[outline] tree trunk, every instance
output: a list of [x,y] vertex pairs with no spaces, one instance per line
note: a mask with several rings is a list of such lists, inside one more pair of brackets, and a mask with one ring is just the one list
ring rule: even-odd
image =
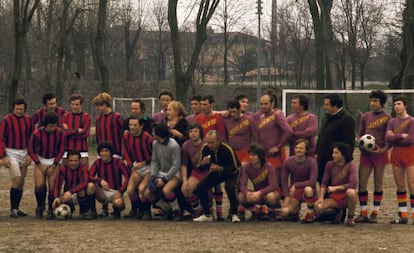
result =
[[135,80],[133,75],[134,71],[132,67],[132,59],[134,55],[134,51],[142,28],[139,25],[139,27],[135,34],[133,39],[131,43],[130,38],[130,22],[131,21],[127,20],[124,25],[125,43],[125,55],[126,73],[126,77],[125,75],[126,80],[131,81]]
[[109,68],[106,62],[104,51],[104,46],[106,27],[106,22],[107,8],[108,0],[99,0],[98,22],[97,26],[97,30],[95,40],[95,48],[97,64],[99,68],[101,81],[101,92],[109,92]]
[[406,0],[406,6],[403,13],[403,46],[401,56],[401,60],[402,64],[401,69],[402,76],[401,77],[401,88],[406,89],[412,89],[414,86],[414,0]]
[[324,38],[321,19],[320,18],[318,6],[316,0],[308,0],[308,2],[313,22],[313,26],[315,37],[315,47],[316,77],[317,89],[322,90],[320,89],[325,89],[325,57],[324,46],[325,48]]
[[63,0],[63,5],[62,14],[60,18],[60,23],[58,37],[59,35],[59,41],[57,53],[56,76],[56,89],[55,87],[57,101],[61,101],[63,98],[63,64],[65,55],[66,41],[67,41],[66,34],[68,14],[70,2],[69,0]]

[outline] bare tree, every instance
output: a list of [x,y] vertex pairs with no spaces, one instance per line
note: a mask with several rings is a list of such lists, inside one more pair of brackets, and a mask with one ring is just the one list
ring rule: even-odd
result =
[[183,70],[181,58],[180,42],[179,37],[179,32],[177,20],[177,8],[178,0],[169,0],[168,11],[168,18],[171,34],[171,38],[173,49],[174,62],[175,82],[177,99],[181,101],[186,101],[187,92],[193,80],[194,71],[195,69],[200,51],[203,44],[207,38],[207,34],[206,32],[208,24],[217,7],[219,0],[201,0],[198,11],[196,22],[196,39],[193,52],[189,63],[185,72]]
[[95,40],[95,53],[97,64],[99,68],[101,81],[101,91],[109,91],[109,68],[106,61],[104,53],[104,45],[106,33],[106,24],[107,10],[108,0],[99,0],[98,20],[96,33]]
[[30,26],[31,21],[36,10],[41,0],[36,0],[32,1],[28,0],[24,1],[17,0],[13,0],[14,27],[15,50],[14,55],[13,69],[9,91],[8,98],[9,96],[9,107],[11,110],[11,103],[13,99],[17,96],[17,92],[22,70],[24,43],[25,38]]

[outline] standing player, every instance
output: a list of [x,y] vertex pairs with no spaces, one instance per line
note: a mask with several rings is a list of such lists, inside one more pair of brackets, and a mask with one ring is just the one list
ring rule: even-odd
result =
[[99,115],[96,118],[96,140],[98,145],[104,141],[110,142],[113,146],[113,154],[119,158],[121,158],[121,142],[123,131],[123,120],[121,115],[117,112],[113,112],[111,107],[112,103],[112,97],[107,93],[103,92],[96,96],[93,100],[95,106]]
[[[348,208],[348,216],[346,222],[346,226],[354,226],[354,221],[353,217],[357,201],[357,195],[356,191],[357,183],[357,174],[355,166],[352,162],[353,158],[352,156],[353,150],[347,143],[335,143],[331,146],[333,147],[332,156],[333,160],[327,162],[320,189],[320,196],[315,204],[316,212],[323,213],[332,208],[337,209],[343,209]],[[340,223],[341,219],[341,213],[338,213],[333,223]],[[328,198],[324,198],[326,193],[328,194]]]
[[[133,116],[144,119],[143,130],[151,134],[152,134],[152,125],[155,121],[150,117],[145,114],[146,106],[144,102],[142,100],[138,99],[133,99],[130,105],[130,110],[131,116]],[[129,131],[129,118],[128,118],[124,120],[123,132],[128,131]]]
[[164,219],[169,219],[173,216],[172,218],[177,221],[181,220],[182,216],[174,190],[180,184],[180,170],[181,162],[180,147],[174,139],[170,137],[169,128],[163,123],[159,123],[154,127],[153,134],[155,140],[153,143],[151,166],[151,177],[150,182],[144,193],[144,198],[151,200],[164,211]]
[[149,215],[149,210],[150,206],[149,202],[142,203],[140,198],[144,193],[144,191],[148,184],[150,177],[150,165],[152,153],[152,147],[153,137],[147,132],[143,130],[145,119],[134,116],[129,117],[129,132],[124,133],[122,143],[122,149],[123,157],[128,168],[130,168],[131,173],[127,188],[127,192],[131,201],[131,211],[126,217],[134,218],[132,217],[140,218],[145,214]]
[[197,164],[200,159],[201,149],[204,143],[202,139],[203,133],[203,129],[199,124],[195,123],[190,123],[188,130],[189,139],[182,145],[181,156],[181,167],[182,187],[181,187],[183,194],[187,201],[191,206],[194,215],[201,214],[201,206],[199,201],[198,196],[193,193],[197,186],[200,180],[206,176],[208,172],[207,170],[203,171],[198,168]]
[[248,106],[249,106],[248,102],[249,102],[247,95],[243,94],[242,94],[235,96],[235,100],[238,100],[240,104],[240,111],[243,115],[247,115],[253,117],[254,115],[254,113],[250,111],[248,111]]
[[174,99],[174,97],[171,91],[167,90],[162,90],[159,94],[159,99],[161,111],[154,114],[153,115],[152,117],[155,123],[159,123],[163,121],[167,116],[167,110],[169,103],[173,101]]
[[[394,178],[397,190],[398,210],[398,215],[396,219],[391,221],[391,224],[408,224],[407,200],[406,183],[407,182],[410,195],[410,201],[411,207],[413,210],[414,204],[414,118],[407,113],[407,101],[405,97],[402,96],[398,96],[393,99],[394,110],[397,116],[388,122],[386,133],[385,140],[392,145],[391,158],[391,163],[393,166],[393,170]],[[414,219],[414,213],[412,210],[411,217]]]
[[19,209],[20,202],[22,198],[24,185],[27,169],[31,162],[27,149],[29,143],[29,139],[33,131],[33,127],[29,115],[25,114],[26,107],[27,107],[26,101],[22,98],[16,98],[13,102],[13,112],[5,116],[0,123],[0,143],[4,144],[3,149],[4,153],[0,157],[7,156],[7,161],[4,165],[9,167],[10,173],[12,180],[10,191],[10,199],[11,207],[10,216],[14,218],[27,215],[26,213]]
[[65,153],[63,162],[66,163],[67,157],[68,152],[73,150],[80,151],[81,156],[80,161],[83,164],[89,166],[88,161],[88,139],[90,131],[92,121],[91,116],[87,113],[82,111],[82,106],[84,99],[80,94],[73,94],[70,98],[70,102],[71,112],[66,114],[63,119],[62,125],[62,129],[66,130],[65,149]]
[[[386,144],[385,139],[387,124],[391,117],[388,113],[383,110],[384,105],[387,99],[387,96],[383,91],[378,90],[370,92],[370,103],[371,111],[363,114],[360,119],[359,130],[359,138],[366,134],[370,134],[374,136],[376,141],[376,147],[373,151],[368,151],[361,149],[361,153],[359,171],[359,201],[361,210],[360,215],[355,220],[356,223],[367,222],[376,223],[383,195],[383,181],[384,169],[388,161],[388,151],[389,145]],[[373,170],[374,172],[374,190],[373,209],[368,219],[368,195],[367,186],[370,175]]]
[[318,121],[316,116],[308,111],[309,103],[309,99],[304,95],[300,94],[294,96],[291,101],[292,114],[287,117],[287,121],[291,128],[293,132],[292,136],[289,141],[290,145],[290,156],[294,155],[294,149],[295,144],[298,139],[304,139],[308,141],[309,145],[307,152],[307,155],[313,156],[315,153],[316,142],[315,139],[317,131],[318,125]]
[[42,218],[45,207],[45,202],[47,190],[46,183],[46,179],[48,184],[48,211],[46,219],[54,219],[52,204],[54,200],[54,185],[58,165],[63,156],[64,150],[64,140],[65,136],[63,130],[57,126],[58,122],[58,115],[54,112],[47,112],[43,122],[43,126],[33,132],[29,142],[29,154],[31,158],[35,163],[34,173],[35,185],[35,192],[37,204],[36,213],[36,218]]
[[191,123],[195,122],[195,118],[201,113],[201,96],[199,95],[194,95],[190,100],[191,115],[187,116],[187,118],[186,118],[189,123]]
[[209,203],[208,191],[214,186],[219,184],[225,181],[225,187],[230,204],[229,216],[230,216],[232,222],[240,222],[240,219],[237,214],[237,209],[238,203],[236,193],[236,186],[239,175],[240,162],[231,146],[221,140],[218,131],[214,130],[210,130],[206,136],[206,143],[202,148],[200,161],[197,165],[198,168],[203,171],[209,171],[206,177],[201,180],[197,186],[195,192],[199,197],[203,210],[203,214],[199,217],[194,219],[194,221],[204,222],[205,221],[212,221],[213,219],[210,208]]
[[67,165],[62,165],[57,176],[54,191],[54,200],[52,205],[54,209],[61,203],[68,204],[71,208],[73,214],[75,204],[79,204],[80,208],[79,213],[79,219],[90,218],[94,218],[94,216],[90,216],[85,213],[88,211],[88,203],[95,201],[93,194],[87,195],[87,187],[89,180],[88,166],[83,164],[80,162],[81,156],[80,152],[73,150],[69,151],[67,156],[68,161]]
[[31,118],[33,126],[37,129],[37,128],[42,126],[44,125],[43,123],[45,116],[47,112],[54,112],[57,114],[58,118],[58,126],[61,127],[61,125],[63,118],[66,113],[66,112],[62,107],[58,106],[57,105],[57,101],[56,96],[52,93],[46,93],[42,98],[42,102],[44,106],[44,108],[43,109],[39,109],[33,114]]
[[[129,181],[129,174],[123,160],[113,156],[113,145],[109,142],[102,142],[97,146],[97,151],[100,158],[96,159],[90,168],[89,174],[90,182],[87,189],[88,193],[95,194],[98,201],[104,204],[112,203],[113,207],[113,218],[118,220],[121,216],[121,212],[125,207],[123,196]],[[96,213],[96,209],[94,205],[90,206],[92,213]]]
[[[266,162],[265,155],[265,151],[263,147],[255,145],[252,145],[248,150],[249,158],[249,162],[243,165],[240,177],[240,191],[238,194],[238,200],[241,205],[252,212],[251,221],[253,221],[259,218],[260,209],[256,204],[266,204],[269,208],[270,219],[273,219],[276,205],[279,201],[281,196],[276,178],[276,173],[274,168],[271,164]],[[249,190],[248,185],[249,179],[253,185],[254,190]]]
[[282,211],[282,215],[286,217],[292,215],[295,220],[299,219],[300,204],[306,201],[308,208],[308,212],[302,221],[305,223],[312,222],[317,218],[317,214],[314,209],[314,204],[316,200],[316,183],[318,170],[316,161],[313,157],[308,155],[309,145],[308,141],[304,139],[299,139],[295,141],[294,150],[294,155],[287,158],[283,165],[282,171],[281,182],[284,198]]
[[321,182],[326,164],[328,161],[332,160],[331,144],[337,142],[342,142],[347,143],[352,149],[355,145],[355,121],[349,113],[344,109],[342,98],[336,94],[329,94],[325,96],[324,101],[323,108],[326,114],[323,120],[318,136],[316,150],[318,166],[319,170],[318,175],[318,182]]

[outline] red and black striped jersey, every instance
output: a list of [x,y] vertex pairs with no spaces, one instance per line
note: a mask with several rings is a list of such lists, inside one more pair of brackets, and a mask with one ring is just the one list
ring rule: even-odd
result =
[[28,152],[31,158],[36,164],[40,163],[39,159],[38,159],[37,155],[47,159],[54,158],[54,163],[57,165],[62,158],[64,151],[64,141],[65,135],[63,131],[58,127],[57,127],[55,131],[50,133],[46,132],[45,128],[41,127],[33,132],[32,136],[30,137],[29,146]]
[[76,150],[82,152],[88,152],[88,143],[87,138],[89,137],[91,126],[92,119],[90,115],[84,111],[80,113],[68,113],[64,116],[62,121],[66,136],[65,141],[65,151]]
[[4,158],[6,155],[5,147],[3,142],[0,138],[0,159]]
[[[90,180],[98,184],[102,179],[108,182],[111,189],[118,190],[122,193],[125,192],[129,179],[129,174],[127,169],[123,161],[118,158],[112,157],[110,162],[105,162],[100,158],[94,161],[94,162],[90,168],[89,174]],[[122,175],[125,178],[122,181]]]
[[123,121],[122,117],[119,113],[115,112],[111,112],[108,114],[100,115],[96,117],[96,137],[97,145],[104,141],[112,143],[114,150],[114,154],[121,155],[121,142],[123,131]]
[[62,186],[63,188],[63,193],[68,191],[72,193],[77,193],[86,188],[88,184],[89,180],[89,175],[88,166],[81,164],[78,168],[72,169],[68,166],[61,166],[56,178],[55,182],[54,193],[54,198],[59,197],[62,192]]
[[33,131],[33,126],[29,115],[25,114],[22,116],[17,116],[11,112],[10,114],[6,115],[0,123],[0,139],[4,140],[4,145],[9,148],[18,149],[26,149],[28,146],[30,137]]
[[[47,114],[47,109],[45,108],[41,109],[38,109],[31,117],[32,123],[34,127],[36,129],[43,126],[43,122],[46,114]],[[63,118],[66,113],[66,111],[61,107],[56,107],[55,112],[57,113],[58,117],[58,126],[61,127]]]
[[144,131],[139,136],[135,136],[128,132],[123,135],[122,144],[122,151],[123,157],[128,167],[132,167],[134,162],[140,162],[144,161],[149,165],[151,161],[152,151],[152,143],[154,139],[151,135]]

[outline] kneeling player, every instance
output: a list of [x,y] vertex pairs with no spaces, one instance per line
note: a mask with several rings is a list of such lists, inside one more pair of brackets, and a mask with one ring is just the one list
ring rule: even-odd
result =
[[[251,220],[255,220],[258,218],[259,208],[255,205],[260,204],[266,204],[269,208],[269,216],[272,220],[275,216],[275,207],[280,199],[280,192],[279,192],[276,180],[276,173],[274,168],[271,164],[266,162],[265,157],[265,150],[261,146],[253,145],[249,148],[249,163],[243,165],[240,178],[240,191],[238,194],[238,200],[241,205],[252,212]],[[253,191],[248,189],[248,182],[249,178],[253,184],[254,189]]]
[[[76,151],[68,151],[68,161],[67,165],[62,166],[59,171],[59,175],[56,179],[54,194],[53,208],[56,208],[60,203],[64,203],[70,206],[73,214],[75,204],[79,204],[80,208],[79,213],[79,219],[90,218],[96,217],[96,213],[86,214],[88,210],[89,203],[92,203],[96,200],[92,194],[87,194],[86,190],[88,183],[89,179],[88,166],[84,165],[80,163],[81,157],[80,152]],[[63,190],[62,194],[62,186],[64,185]]]
[[[97,151],[100,157],[96,160],[94,162],[90,168],[89,177],[92,182],[88,184],[88,192],[92,194],[95,193],[97,200],[104,204],[112,203],[113,207],[113,218],[117,219],[121,217],[121,212],[125,207],[123,196],[129,179],[129,175],[126,167],[122,160],[113,156],[113,147],[111,143],[107,142],[102,142],[97,146]],[[92,212],[97,212],[94,205],[90,207]]]
[[[284,198],[285,196],[282,206],[282,214],[285,218],[290,216],[295,220],[299,219],[300,204],[303,202],[307,203],[309,211],[304,218],[302,222],[313,222],[317,216],[317,214],[314,210],[314,204],[316,200],[315,186],[316,184],[318,170],[316,161],[314,158],[307,155],[309,144],[307,140],[303,139],[299,139],[295,142],[294,149],[294,155],[288,158],[284,163],[282,169],[282,187]],[[289,182],[289,176],[290,178],[290,185]]]
[[[321,190],[319,199],[316,201],[315,206],[316,210],[320,213],[324,213],[329,209],[341,209],[348,208],[348,216],[346,222],[346,226],[354,226],[354,220],[353,218],[357,201],[357,195],[356,191],[357,183],[357,174],[355,166],[351,161],[353,160],[351,147],[344,143],[334,143],[332,156],[333,160],[328,162],[326,166],[321,185]],[[339,213],[333,222],[338,224],[341,220],[341,214]],[[324,199],[326,193],[330,194],[328,198]]]

